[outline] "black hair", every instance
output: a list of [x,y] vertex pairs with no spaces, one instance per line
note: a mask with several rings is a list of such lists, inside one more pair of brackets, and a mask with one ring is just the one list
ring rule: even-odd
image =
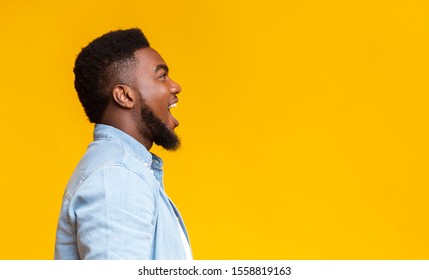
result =
[[134,69],[135,63],[134,51],[151,46],[148,41],[140,29],[134,28],[132,29],[112,31],[101,36],[94,40],[81,50],[76,59],[74,69],[75,79],[74,83],[79,99],[90,122],[95,123],[99,123],[104,113],[109,101],[109,97],[108,93],[113,89],[113,86],[119,83],[127,83],[131,77],[130,70]]

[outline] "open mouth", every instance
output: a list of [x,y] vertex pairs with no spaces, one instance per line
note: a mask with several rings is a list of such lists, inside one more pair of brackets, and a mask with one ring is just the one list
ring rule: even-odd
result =
[[175,99],[171,102],[170,103],[168,106],[168,110],[172,119],[174,124],[174,128],[173,129],[179,125],[179,123],[177,119],[172,115],[170,109],[177,107],[178,100],[177,98]]
[[177,107],[177,102],[174,103],[168,106],[168,110],[169,109],[176,107]]

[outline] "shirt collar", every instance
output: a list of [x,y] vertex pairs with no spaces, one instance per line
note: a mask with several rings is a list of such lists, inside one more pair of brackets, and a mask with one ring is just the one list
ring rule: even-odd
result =
[[125,144],[134,155],[141,160],[146,163],[154,169],[162,169],[163,161],[157,156],[149,152],[144,145],[139,142],[134,138],[128,134],[112,126],[107,125],[103,124],[96,124],[94,130],[94,140],[105,139],[110,139]]

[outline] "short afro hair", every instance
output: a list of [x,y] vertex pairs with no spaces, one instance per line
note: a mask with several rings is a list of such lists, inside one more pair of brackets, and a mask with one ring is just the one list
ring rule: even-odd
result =
[[130,82],[130,70],[135,68],[135,60],[134,51],[151,46],[140,29],[134,28],[132,29],[112,31],[92,41],[89,45],[82,49],[76,59],[74,69],[75,79],[74,84],[80,101],[88,118],[91,123],[99,123],[101,120],[109,101],[109,93],[116,84]]

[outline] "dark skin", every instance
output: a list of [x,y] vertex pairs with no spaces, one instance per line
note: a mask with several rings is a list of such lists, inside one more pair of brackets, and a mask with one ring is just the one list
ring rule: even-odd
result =
[[159,54],[153,48],[145,48],[137,50],[134,54],[137,61],[134,71],[135,79],[129,85],[123,84],[118,84],[113,87],[110,100],[102,119],[100,123],[109,125],[119,129],[130,135],[145,146],[149,151],[153,144],[153,138],[146,125],[142,120],[141,115],[142,102],[144,102],[163,123],[172,131],[179,125],[178,121],[174,118],[170,112],[169,106],[178,102],[177,94],[181,92],[181,86],[168,77],[168,68],[165,62]]

